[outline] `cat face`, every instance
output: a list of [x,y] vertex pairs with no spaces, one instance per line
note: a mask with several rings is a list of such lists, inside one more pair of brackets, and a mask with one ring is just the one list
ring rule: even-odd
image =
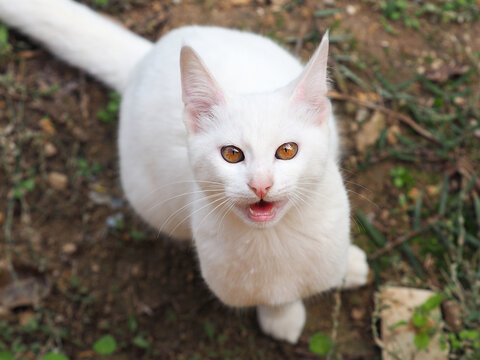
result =
[[326,96],[326,55],[328,51],[328,43],[325,39],[299,79],[288,86],[271,93],[243,95],[233,95],[223,92],[196,54],[189,47],[181,50],[183,97],[186,106],[184,118],[189,134],[190,160],[198,183],[213,206],[224,212],[232,211],[248,224],[254,227],[274,226],[288,211],[300,211],[314,190],[314,185],[320,179],[329,155],[329,133],[328,122],[331,106]]

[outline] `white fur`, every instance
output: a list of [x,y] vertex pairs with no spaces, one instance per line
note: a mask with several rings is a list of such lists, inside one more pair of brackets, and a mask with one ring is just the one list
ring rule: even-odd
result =
[[366,284],[369,271],[367,260],[365,252],[355,245],[350,245],[349,253],[348,258],[348,265],[347,272],[345,277],[343,286],[346,288],[354,288]]
[[305,323],[306,317],[306,310],[301,300],[295,302],[277,306],[258,306],[257,311],[258,321],[263,332],[271,336],[276,339],[285,340],[291,343],[295,343],[297,342]]
[[[202,274],[209,287],[226,305],[239,307],[257,306],[261,329],[276,338],[296,342],[305,322],[305,312],[300,299],[341,285],[345,275],[347,286],[363,285],[368,269],[363,251],[350,246],[349,202],[337,164],[339,138],[327,96],[326,64],[329,39],[325,39],[303,72],[300,62],[269,39],[249,33],[212,27],[186,27],[175,30],[160,39],[149,53],[150,44],[69,0],[0,0],[0,18],[44,43],[59,56],[93,74],[123,93],[120,119],[119,144],[121,179],[127,197],[134,208],[150,225],[178,239],[193,238],[198,254]],[[265,199],[282,203],[275,220],[267,224],[253,223],[242,209],[259,200],[247,185],[252,179],[268,178],[274,182]],[[245,161],[235,164],[228,163],[220,156],[220,147],[233,144],[244,151]],[[280,145],[292,141],[298,143],[298,153],[292,160],[279,160],[273,155]],[[144,57],[130,74],[132,64]],[[179,56],[184,44],[180,69]],[[347,259],[359,263],[348,265]]]

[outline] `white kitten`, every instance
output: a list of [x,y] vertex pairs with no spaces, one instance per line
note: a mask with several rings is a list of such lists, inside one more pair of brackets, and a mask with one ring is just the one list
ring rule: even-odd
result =
[[341,285],[358,286],[365,283],[368,269],[364,252],[350,243],[349,203],[338,167],[338,136],[330,102],[327,98],[327,71],[328,39],[326,35],[304,71],[297,60],[269,39],[248,33],[212,27],[185,27],[172,31],[154,45],[70,0],[0,0],[0,18],[41,42],[61,58],[87,71],[122,93],[119,140],[121,179],[127,198],[138,213],[152,226],[176,238],[194,240],[203,277],[212,291],[227,305],[237,307],[258,306],[258,318],[263,331],[278,339],[296,342],[303,328],[306,314],[301,299]]

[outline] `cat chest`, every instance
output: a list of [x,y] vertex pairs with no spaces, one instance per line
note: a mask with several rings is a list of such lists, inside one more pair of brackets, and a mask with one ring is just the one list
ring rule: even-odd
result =
[[196,241],[203,276],[211,289],[222,301],[231,306],[252,306],[266,304],[278,304],[293,301],[299,298],[309,296],[328,289],[338,284],[346,269],[346,257],[348,245],[348,238],[343,241],[330,238],[327,234],[318,233],[314,236],[307,234],[303,234],[299,231],[294,237],[289,233],[284,236],[274,233],[247,233],[226,239],[210,238],[211,241]]

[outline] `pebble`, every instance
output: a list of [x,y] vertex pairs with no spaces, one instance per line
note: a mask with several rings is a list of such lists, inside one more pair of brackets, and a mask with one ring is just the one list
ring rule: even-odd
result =
[[75,253],[77,250],[77,246],[73,243],[67,243],[62,246],[62,252],[67,255],[71,255]]
[[347,5],[346,7],[346,11],[348,15],[355,15],[357,11],[357,7],[353,5]]
[[389,210],[384,209],[384,211],[383,209],[380,215],[380,217],[382,220],[386,220],[390,217],[390,213]]
[[68,184],[68,179],[66,175],[61,173],[55,172],[50,172],[48,176],[48,182],[51,186],[53,188],[57,190],[65,190]]
[[366,120],[369,114],[369,113],[368,109],[362,107],[358,109],[355,116],[355,120],[360,123]]
[[475,131],[474,129],[474,135],[478,138],[480,138],[480,129],[476,129]]
[[366,312],[364,311],[366,310],[361,308],[355,307],[351,309],[351,315],[352,319],[357,320],[361,320],[364,316]]
[[91,265],[91,269],[93,272],[98,273],[100,270],[100,266],[97,264],[95,263]]
[[48,142],[44,144],[44,152],[46,157],[52,157],[56,155],[58,151],[56,147],[50,142]]

